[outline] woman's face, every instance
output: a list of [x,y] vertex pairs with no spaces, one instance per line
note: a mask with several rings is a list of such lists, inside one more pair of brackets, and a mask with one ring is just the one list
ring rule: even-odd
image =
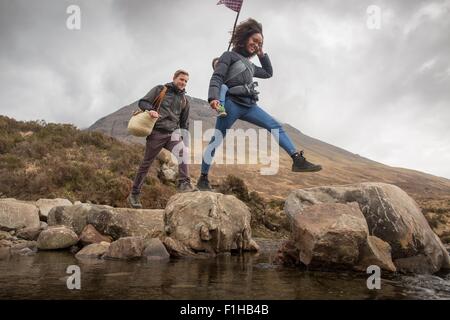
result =
[[258,33],[254,33],[248,40],[246,46],[246,51],[251,55],[257,54],[263,44],[263,39],[262,34]]

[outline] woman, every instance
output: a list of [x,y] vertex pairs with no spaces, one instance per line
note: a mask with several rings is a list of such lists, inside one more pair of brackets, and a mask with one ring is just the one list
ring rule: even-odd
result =
[[[293,143],[281,125],[276,120],[257,105],[258,93],[255,89],[257,83],[253,81],[253,77],[266,79],[272,77],[272,68],[270,60],[267,54],[263,52],[263,39],[262,25],[255,20],[250,18],[237,26],[232,42],[233,49],[222,54],[216,66],[210,82],[208,101],[213,109],[217,110],[220,105],[220,89],[224,83],[229,87],[225,103],[227,116],[216,118],[216,133],[212,138],[204,154],[201,169],[201,175],[196,186],[201,190],[211,190],[208,177],[208,173],[215,153],[215,146],[218,146],[226,134],[226,130],[232,127],[235,121],[240,119],[264,128],[270,131],[279,129],[273,133],[280,145],[293,159],[292,172],[313,172],[320,171],[323,167],[308,162],[303,155],[303,151],[298,152]],[[255,66],[250,59],[257,54],[262,67]]]

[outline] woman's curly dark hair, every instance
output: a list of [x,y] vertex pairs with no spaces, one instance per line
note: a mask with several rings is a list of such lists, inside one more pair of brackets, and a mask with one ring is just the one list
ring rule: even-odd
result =
[[[242,22],[237,25],[234,35],[232,35],[231,43],[233,47],[233,50],[238,52],[242,54],[243,53],[248,54],[245,49],[246,44],[248,39],[253,35],[257,33],[263,34],[263,29],[262,24],[253,19],[254,18],[250,18]],[[253,54],[254,55],[257,53]]]

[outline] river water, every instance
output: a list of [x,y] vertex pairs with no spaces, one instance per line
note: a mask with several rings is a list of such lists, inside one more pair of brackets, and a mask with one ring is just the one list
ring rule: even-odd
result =
[[[259,254],[247,253],[243,255],[221,255],[214,259],[175,259],[165,262],[93,260],[79,261],[69,252],[38,252],[35,256],[23,257],[11,257],[7,260],[0,261],[0,299],[194,299],[347,299],[450,299],[450,273],[431,276],[406,276],[396,275],[382,278],[380,290],[369,290],[366,285],[367,275],[359,273],[305,271],[294,268],[275,266],[271,264],[279,241],[256,239],[263,249]],[[66,283],[67,277],[66,268],[71,265],[78,265],[81,270],[81,290],[68,290]]]

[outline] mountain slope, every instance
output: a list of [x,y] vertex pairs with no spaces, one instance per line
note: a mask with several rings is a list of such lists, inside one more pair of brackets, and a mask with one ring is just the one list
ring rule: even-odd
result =
[[[237,174],[246,181],[250,188],[259,192],[264,196],[284,198],[292,189],[306,187],[354,183],[368,181],[379,181],[397,185],[413,196],[416,200],[437,199],[450,199],[450,180],[413,170],[391,167],[371,160],[306,135],[286,123],[284,127],[299,148],[304,149],[309,160],[323,165],[324,169],[318,173],[292,173],[290,169],[291,159],[284,151],[280,149],[280,168],[278,174],[271,176],[262,176],[259,171],[262,165],[213,165],[210,175],[214,183],[230,174]],[[136,102],[96,121],[88,130],[102,132],[123,141],[128,142],[143,144],[146,139],[133,137],[127,134],[126,127],[132,112],[138,108]],[[191,105],[191,135],[195,121],[201,121],[203,131],[214,127],[216,117],[205,100],[189,97]],[[246,122],[237,121],[233,128],[240,128],[245,129],[257,127]],[[196,178],[199,174],[200,164],[191,164],[191,177]],[[248,154],[259,150],[247,150]],[[203,140],[203,145],[206,146],[207,142]]]

